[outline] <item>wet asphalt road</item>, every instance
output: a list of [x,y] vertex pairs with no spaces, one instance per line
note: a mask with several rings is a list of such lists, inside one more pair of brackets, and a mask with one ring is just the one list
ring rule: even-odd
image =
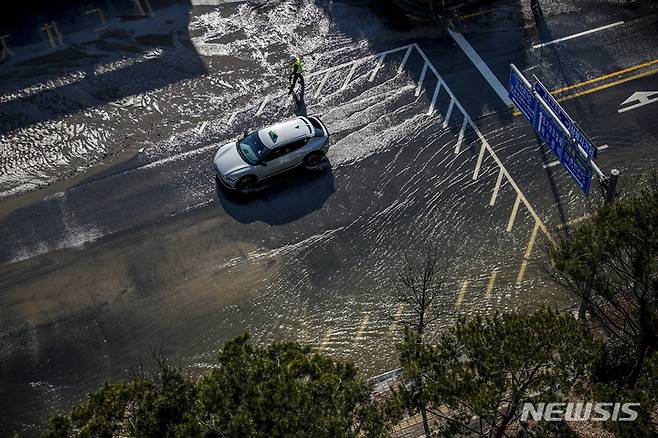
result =
[[[395,321],[409,314],[396,300],[393,281],[396,265],[404,254],[433,241],[452,260],[453,272],[441,304],[441,329],[460,315],[570,304],[570,299],[541,276],[542,254],[548,238],[559,224],[584,215],[597,204],[597,185],[586,199],[559,166],[543,166],[554,159],[521,116],[514,116],[441,26],[417,29],[400,26],[369,6],[310,5],[303,11],[322,26],[306,29],[308,48],[307,84],[302,105],[282,92],[281,72],[288,34],[262,42],[268,63],[237,55],[246,47],[238,31],[227,29],[224,23],[253,18],[251,5],[194,7],[189,41],[163,51],[197,52],[203,62],[163,88],[152,84],[142,98],[120,96],[118,105],[93,105],[82,112],[106,113],[109,130],[98,129],[113,142],[125,131],[134,136],[118,157],[44,191],[5,200],[0,219],[0,325],[2,429],[36,433],[46,417],[66,408],[100,383],[125,376],[128,368],[160,349],[200,369],[212,363],[213,352],[227,338],[248,329],[259,342],[290,337],[357,362],[368,376],[395,366],[395,343],[401,332]],[[648,74],[650,65],[602,79],[596,78],[658,59],[657,16],[613,7],[540,18],[530,27],[513,3],[499,3],[490,12],[453,22],[505,86],[510,61],[554,89],[596,79],[563,95],[589,91],[562,104],[602,150],[598,162],[602,169],[621,168],[622,185],[649,171],[656,158],[656,110],[651,104],[619,114],[620,104],[637,91],[658,90],[658,75]],[[331,133],[331,149],[323,169],[296,171],[273,180],[248,197],[238,197],[217,187],[210,162],[217,147],[245,131],[303,112],[320,115]],[[621,20],[622,26],[534,50],[536,44]],[[48,116],[36,122],[48,134]],[[80,154],[80,163],[95,164],[88,155]],[[252,67],[258,74],[249,79],[244,72]],[[226,43],[235,53],[217,52]],[[54,171],[40,169],[46,181]],[[273,27],[290,26],[283,19]],[[389,51],[382,60],[373,54]]]

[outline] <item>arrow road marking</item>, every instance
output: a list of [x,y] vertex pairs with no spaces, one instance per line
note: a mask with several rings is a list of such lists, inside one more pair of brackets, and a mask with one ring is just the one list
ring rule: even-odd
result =
[[620,106],[628,104],[637,101],[638,103],[619,109],[618,112],[619,113],[625,112],[631,110],[647,105],[651,103],[658,102],[658,96],[650,98],[655,95],[658,95],[658,91],[648,91],[644,92],[636,92],[630,96],[630,97],[620,104]]

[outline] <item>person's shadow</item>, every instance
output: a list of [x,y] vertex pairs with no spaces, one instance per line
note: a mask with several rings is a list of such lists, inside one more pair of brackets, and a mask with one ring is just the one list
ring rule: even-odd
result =
[[299,96],[295,90],[292,90],[292,97],[295,103],[296,108],[294,112],[298,116],[307,116],[307,109],[306,104],[304,98],[305,87],[303,83],[302,83],[299,94]]

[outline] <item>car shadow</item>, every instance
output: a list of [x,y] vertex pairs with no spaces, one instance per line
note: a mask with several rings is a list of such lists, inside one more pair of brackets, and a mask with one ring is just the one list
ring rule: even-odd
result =
[[334,177],[330,162],[326,161],[316,169],[298,168],[267,180],[257,186],[254,190],[247,193],[242,193],[227,189],[216,179],[218,200],[226,213],[239,222],[244,223],[262,222],[272,225],[281,225],[295,221],[321,208],[329,197],[335,192]]

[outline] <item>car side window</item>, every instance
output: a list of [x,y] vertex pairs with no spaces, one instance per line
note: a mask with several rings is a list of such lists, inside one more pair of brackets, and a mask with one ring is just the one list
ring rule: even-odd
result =
[[308,138],[304,138],[304,139],[299,140],[290,144],[287,146],[288,150],[288,152],[291,152],[302,147],[307,144],[308,140]]
[[304,146],[308,141],[308,139],[302,139],[286,145],[285,145],[273,150],[266,158],[265,161],[271,161],[278,158],[283,156],[291,152]]

